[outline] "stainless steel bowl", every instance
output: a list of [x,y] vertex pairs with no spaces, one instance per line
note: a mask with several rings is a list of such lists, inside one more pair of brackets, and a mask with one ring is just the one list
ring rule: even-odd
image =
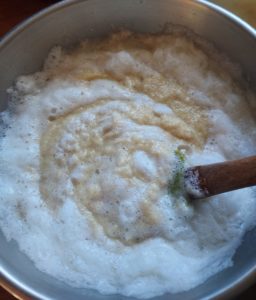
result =
[[[34,72],[40,68],[50,48],[57,44],[65,46],[75,43],[84,38],[104,35],[116,28],[126,28],[139,32],[159,32],[168,24],[172,23],[188,27],[200,35],[214,43],[220,49],[233,59],[241,64],[246,75],[250,79],[252,86],[256,86],[256,32],[248,25],[226,11],[205,1],[179,0],[75,0],[71,1],[64,1],[45,10],[29,19],[17,27],[0,42],[0,109],[5,109],[7,101],[6,90],[18,75]],[[37,270],[29,259],[19,251],[15,241],[7,242],[0,230],[0,282],[13,293],[22,297],[30,296],[41,299],[77,299],[106,300],[129,299],[118,295],[114,296],[104,296],[92,290],[73,288]],[[240,292],[256,279],[256,229],[247,233],[242,244],[235,254],[233,266],[208,279],[205,283],[191,290],[170,296],[173,300],[198,299],[217,299],[229,298]],[[170,294],[154,298],[160,300],[169,299]]]

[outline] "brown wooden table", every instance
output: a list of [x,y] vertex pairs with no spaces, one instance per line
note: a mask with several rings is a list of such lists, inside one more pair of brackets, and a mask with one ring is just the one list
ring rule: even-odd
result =
[[[43,8],[44,8],[58,1],[56,0],[0,0],[0,36],[1,36],[11,29],[14,26],[29,16]],[[256,284],[244,292],[238,297],[233,300],[256,300]],[[0,286],[0,300],[15,300],[15,298],[2,288]],[[70,300],[75,300],[74,298]],[[256,7],[256,0],[255,5]]]

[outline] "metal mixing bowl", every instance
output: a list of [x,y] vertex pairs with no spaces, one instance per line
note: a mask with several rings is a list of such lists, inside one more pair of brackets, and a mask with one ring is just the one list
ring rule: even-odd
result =
[[[74,1],[63,1],[41,12],[17,27],[0,42],[0,109],[5,109],[7,101],[6,89],[10,86],[18,75],[34,72],[40,68],[50,48],[56,44],[67,46],[84,38],[104,35],[116,28],[127,28],[134,31],[143,32],[160,32],[169,22],[185,26],[211,41],[220,49],[227,53],[231,58],[240,63],[251,82],[252,86],[256,86],[256,32],[248,25],[226,11],[204,1],[176,0],[76,0]],[[25,299],[26,295],[41,299],[82,299],[101,300],[129,299],[118,295],[114,296],[104,296],[94,291],[82,289],[73,288],[37,270],[29,259],[19,251],[15,241],[7,242],[0,230],[0,282],[13,293]],[[172,300],[229,298],[241,291],[256,279],[256,229],[247,233],[242,244],[235,254],[233,266],[208,279],[205,283],[191,290],[171,296]],[[160,300],[169,299],[170,294],[154,298]]]

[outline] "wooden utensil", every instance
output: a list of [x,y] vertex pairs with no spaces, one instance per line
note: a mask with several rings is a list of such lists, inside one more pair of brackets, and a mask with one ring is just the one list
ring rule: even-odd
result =
[[186,169],[184,175],[184,179],[185,191],[187,195],[191,200],[196,199],[200,199],[222,193],[251,186],[256,185],[256,156],[253,156],[245,158],[226,162],[207,165],[200,166],[196,166],[191,168]]

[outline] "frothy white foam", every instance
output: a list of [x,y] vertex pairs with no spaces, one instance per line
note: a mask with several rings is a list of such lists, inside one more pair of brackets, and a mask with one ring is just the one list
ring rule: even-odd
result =
[[256,202],[250,188],[214,197],[208,201],[201,201],[192,207],[181,197],[174,199],[168,192],[168,182],[175,166],[175,150],[180,146],[188,150],[186,166],[212,163],[252,154],[256,146],[256,123],[245,100],[248,96],[252,104],[256,97],[234,84],[232,77],[210,55],[205,53],[192,41],[179,35],[161,36],[134,36],[128,33],[120,33],[104,41],[90,41],[68,54],[59,47],[53,49],[46,62],[44,70],[34,75],[20,77],[11,92],[15,100],[10,111],[2,113],[4,135],[0,141],[0,225],[8,240],[15,239],[21,248],[34,262],[39,269],[74,286],[93,288],[104,294],[119,293],[123,295],[147,298],[169,292],[175,293],[189,289],[203,282],[209,277],[232,264],[232,257],[245,232],[255,224]]

